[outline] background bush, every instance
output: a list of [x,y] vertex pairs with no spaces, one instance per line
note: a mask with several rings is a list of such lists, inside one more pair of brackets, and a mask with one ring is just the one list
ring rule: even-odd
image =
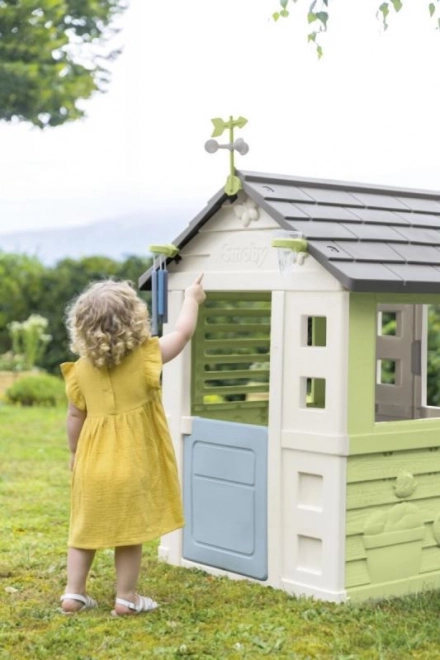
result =
[[9,402],[26,406],[55,406],[60,403],[66,402],[65,387],[64,382],[61,378],[48,374],[36,374],[29,376],[24,376],[20,378],[10,387],[6,391],[6,398]]
[[26,368],[26,360],[24,355],[20,354],[14,354],[11,350],[3,354],[0,354],[0,371],[24,371]]
[[[48,322],[47,331],[52,337],[52,341],[48,344],[44,353],[38,361],[38,366],[52,373],[59,374],[59,363],[77,358],[70,353],[64,319],[66,305],[84,289],[90,282],[111,278],[118,280],[131,280],[136,288],[138,279],[151,265],[152,261],[150,257],[128,256],[125,260],[120,262],[101,256],[86,257],[78,260],[66,258],[51,266],[44,265],[35,257],[19,254],[9,254],[0,252],[0,355],[9,352],[12,347],[8,325],[12,322],[23,322],[32,314],[42,315]],[[147,301],[151,298],[148,292],[139,292],[140,297]]]

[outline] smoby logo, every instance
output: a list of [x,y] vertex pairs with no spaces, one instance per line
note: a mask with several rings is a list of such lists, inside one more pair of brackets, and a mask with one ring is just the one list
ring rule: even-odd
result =
[[259,246],[253,243],[245,247],[238,247],[228,244],[222,245],[221,256],[222,260],[227,263],[249,263],[254,265],[258,268],[261,268],[268,253],[268,247]]

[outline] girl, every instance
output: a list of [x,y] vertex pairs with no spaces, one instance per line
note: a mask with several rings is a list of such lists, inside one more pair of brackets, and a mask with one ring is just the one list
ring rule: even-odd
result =
[[68,614],[96,607],[96,602],[86,594],[86,582],[96,549],[115,547],[116,599],[113,614],[119,616],[147,611],[157,608],[157,603],[151,599],[137,594],[136,589],[141,565],[142,543],[182,527],[184,523],[176,463],[161,400],[160,379],[162,364],[171,360],[181,352],[195,331],[199,306],[205,299],[201,275],[185,292],[183,305],[174,330],[160,339],[150,336],[147,307],[138,297],[129,282],[104,281],[90,285],[68,309],[67,322],[72,350],[81,357],[74,363],[62,363],[61,368],[65,380],[68,400],[67,431],[73,473],[66,590],[61,599],[63,611]]

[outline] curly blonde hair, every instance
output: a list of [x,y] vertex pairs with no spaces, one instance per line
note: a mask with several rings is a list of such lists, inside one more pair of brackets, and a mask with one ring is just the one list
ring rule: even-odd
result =
[[67,307],[66,324],[70,339],[70,349],[76,354],[86,358],[96,367],[111,366],[118,365],[126,355],[144,342],[150,335],[150,326],[147,306],[137,295],[131,283],[127,281],[104,280],[90,285]]

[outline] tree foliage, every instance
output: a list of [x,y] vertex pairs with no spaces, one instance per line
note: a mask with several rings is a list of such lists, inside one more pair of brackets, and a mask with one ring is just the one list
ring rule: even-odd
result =
[[[323,53],[322,47],[319,42],[319,36],[327,30],[329,18],[329,8],[330,0],[305,0],[308,4],[307,21],[310,27],[308,34],[308,41],[315,44],[318,57],[321,57]],[[376,15],[381,22],[385,31],[389,25],[389,18],[392,13],[398,13],[403,7],[408,0],[384,0],[376,7]],[[421,0],[426,3],[427,15],[436,20],[437,29],[440,29],[440,0]],[[283,0],[279,0],[280,9],[274,12],[272,16],[275,21],[281,18],[287,18],[290,13],[288,9],[289,0]],[[292,3],[298,3],[298,0],[290,0]]]
[[[91,282],[107,278],[130,281],[136,286],[139,276],[153,265],[151,258],[131,256],[120,262],[101,256],[88,257],[78,260],[68,258],[60,261],[52,267],[46,267],[37,258],[19,254],[9,254],[0,252],[0,356],[12,350],[12,345],[9,325],[13,322],[24,322],[30,315],[38,314],[48,320],[47,331],[52,337],[38,366],[58,375],[60,362],[76,358],[69,352],[68,339],[64,323],[66,306],[74,298]],[[428,306],[427,367],[427,405],[440,406],[440,306]],[[396,325],[395,316],[385,314],[382,329],[384,335],[395,335]],[[393,375],[385,363],[382,375],[382,382],[393,382]],[[230,316],[224,317],[220,315],[217,320],[221,325],[230,321]],[[139,292],[140,297],[149,303],[150,293]],[[224,364],[215,365],[216,372],[225,369]],[[262,324],[263,337],[268,333]],[[260,366],[265,369],[269,366],[263,362]],[[246,333],[246,328],[242,326],[241,333]],[[258,303],[264,307],[268,303]],[[243,306],[238,303],[237,310]],[[258,380],[262,380],[259,373]]]
[[34,311],[38,311],[38,306],[41,299],[41,284],[45,269],[38,259],[24,255],[0,253],[0,354],[6,353],[10,346],[10,339],[7,325],[14,321],[24,321]]
[[[73,357],[69,350],[64,320],[66,305],[86,287],[90,282],[109,278],[129,280],[136,286],[138,277],[151,266],[151,259],[132,256],[121,262],[100,256],[83,258],[79,260],[67,259],[62,260],[52,267],[45,267],[37,259],[20,255],[0,253],[0,354],[11,350],[11,340],[8,325],[14,321],[22,322],[31,314],[39,314],[48,320],[48,331],[52,338],[39,365],[51,372],[58,373],[60,363]],[[141,292],[140,296],[147,300],[149,296]]]
[[114,32],[111,26],[115,16],[125,8],[125,0],[22,0],[0,0],[0,119],[9,121],[15,119],[28,121],[39,127],[56,126],[85,115],[79,101],[89,98],[95,91],[104,91],[109,75],[105,64],[118,53],[110,48],[109,41]]
[[428,328],[427,349],[428,353],[427,366],[427,397],[428,405],[435,406],[440,406],[440,351],[440,306],[430,306],[428,309]]

